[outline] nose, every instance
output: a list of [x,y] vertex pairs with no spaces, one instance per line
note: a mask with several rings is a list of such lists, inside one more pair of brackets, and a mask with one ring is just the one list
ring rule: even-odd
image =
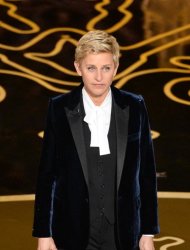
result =
[[102,74],[101,70],[97,69],[95,77],[98,82],[100,82],[102,79]]

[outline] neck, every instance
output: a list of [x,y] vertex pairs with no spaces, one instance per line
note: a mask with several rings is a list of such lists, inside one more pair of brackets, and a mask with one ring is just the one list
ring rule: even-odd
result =
[[103,102],[106,96],[102,97],[103,96],[99,97],[91,97],[90,95],[90,97],[92,101],[96,106],[100,106]]
[[94,105],[99,106],[103,103],[109,92],[109,90],[105,93],[102,95],[97,96],[93,95],[92,95],[88,92],[87,92],[85,88],[84,88],[89,97],[94,104]]

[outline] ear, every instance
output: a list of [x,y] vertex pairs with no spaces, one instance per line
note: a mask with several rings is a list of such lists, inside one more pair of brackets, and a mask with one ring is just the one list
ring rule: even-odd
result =
[[74,64],[76,70],[79,76],[82,76],[82,72],[81,72],[79,63],[75,61]]

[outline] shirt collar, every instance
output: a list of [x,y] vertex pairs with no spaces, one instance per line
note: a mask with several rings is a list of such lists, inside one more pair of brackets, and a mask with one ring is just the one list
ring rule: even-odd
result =
[[99,109],[106,107],[107,105],[111,105],[112,97],[111,92],[111,88],[109,88],[109,90],[104,100],[101,104],[101,105],[98,106],[94,104],[94,103],[87,92],[83,86],[82,92],[84,103],[85,101],[85,106],[88,106],[88,108],[93,109],[97,109],[101,108]]

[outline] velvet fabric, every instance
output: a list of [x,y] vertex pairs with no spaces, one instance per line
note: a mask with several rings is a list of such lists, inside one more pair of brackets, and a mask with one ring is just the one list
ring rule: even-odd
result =
[[[88,170],[84,139],[82,124],[83,115],[81,107],[81,96],[82,84],[71,92],[55,97],[50,100],[39,170],[36,192],[34,221],[33,232],[33,237],[53,237],[57,247],[70,250],[85,250],[88,242],[89,234],[89,215]],[[159,231],[157,209],[157,198],[155,164],[153,148],[147,112],[143,98],[140,96],[111,87],[115,112],[117,141],[116,140],[117,154],[117,179],[115,203],[115,216],[116,220],[115,229],[115,233],[118,249],[125,250],[138,249],[138,243],[139,239],[142,234],[157,234]]]

